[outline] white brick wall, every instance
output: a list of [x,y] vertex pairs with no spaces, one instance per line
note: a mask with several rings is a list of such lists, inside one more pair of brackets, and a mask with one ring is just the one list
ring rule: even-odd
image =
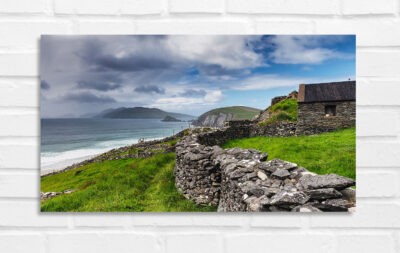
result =
[[[0,0],[0,252],[161,252],[315,252],[341,253],[346,252],[400,252],[400,95],[400,0],[213,0],[93,0],[89,1],[67,0]],[[358,203],[357,212],[351,215],[343,214],[302,215],[284,214],[191,214],[187,213],[179,214],[40,214],[38,201],[39,181],[38,158],[39,133],[38,108],[38,37],[42,34],[150,34],[154,33],[225,34],[298,34],[309,33],[336,34],[356,33],[358,50],[357,67],[357,111],[357,181]]]

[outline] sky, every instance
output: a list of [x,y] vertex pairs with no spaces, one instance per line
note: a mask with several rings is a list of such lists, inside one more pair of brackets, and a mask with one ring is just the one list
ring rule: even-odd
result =
[[354,35],[305,35],[301,36],[281,35],[160,35],[121,35],[75,36],[43,35],[40,44],[41,118],[48,118],[89,116],[110,108],[142,106],[156,108],[171,112],[178,112],[197,116],[211,109],[228,106],[247,106],[263,109],[269,106],[272,97],[285,95],[298,88],[300,83],[314,83],[338,81],[355,80],[355,68],[356,56]]

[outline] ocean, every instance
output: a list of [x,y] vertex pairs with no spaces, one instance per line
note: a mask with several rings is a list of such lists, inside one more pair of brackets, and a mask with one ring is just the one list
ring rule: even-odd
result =
[[152,140],[170,136],[190,126],[188,122],[163,122],[159,119],[114,119],[92,118],[76,118],[64,119],[41,119],[41,174],[45,174],[49,172],[62,169],[77,162],[85,160],[112,149],[132,144],[137,143],[140,138],[147,140]]

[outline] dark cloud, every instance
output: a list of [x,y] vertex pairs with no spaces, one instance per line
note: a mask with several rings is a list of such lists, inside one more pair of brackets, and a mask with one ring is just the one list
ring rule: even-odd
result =
[[[130,40],[126,37],[127,40],[122,40],[121,44],[117,44],[115,48],[106,47],[110,41],[93,38],[86,39],[81,49],[75,54],[88,64],[93,71],[100,71],[110,70],[126,72],[127,71],[138,71],[158,69],[163,69],[171,67],[173,64],[174,59],[167,57],[158,51],[162,50],[158,40],[155,40],[156,37],[152,36],[145,36],[131,37],[136,40]],[[125,43],[128,45],[131,43],[138,44],[135,46],[142,46],[148,44],[149,48],[142,48],[142,50],[129,53],[118,54],[118,47]]]
[[95,59],[95,64],[98,68],[98,70],[109,69],[120,71],[136,71],[156,69],[162,69],[170,67],[170,62],[168,60],[159,58],[142,56],[133,55],[129,55],[124,57],[118,57],[111,55],[105,55]]
[[220,65],[214,64],[211,64],[207,65],[203,65],[199,66],[199,72],[204,75],[207,76],[237,76],[241,75],[243,71],[235,69],[229,69],[225,68]]
[[165,90],[163,88],[153,85],[143,85],[145,86],[140,86],[135,88],[134,91],[142,93],[150,93],[165,94]]
[[89,92],[82,92],[80,93],[69,93],[62,97],[63,100],[66,101],[72,101],[82,103],[112,103],[116,102],[116,100],[108,96],[99,96]]
[[108,82],[90,81],[78,81],[77,86],[78,88],[83,89],[92,89],[102,91],[106,91],[118,89],[122,87],[121,84],[114,83]]
[[188,89],[183,92],[179,94],[180,96],[189,97],[202,97],[206,95],[206,91],[204,90],[200,90]]
[[50,85],[44,80],[41,80],[40,85],[41,89],[44,90],[49,90],[50,89]]

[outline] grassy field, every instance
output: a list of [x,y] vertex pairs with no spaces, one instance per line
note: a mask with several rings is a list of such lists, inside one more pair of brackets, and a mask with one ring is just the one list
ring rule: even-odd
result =
[[196,205],[191,201],[185,199],[175,188],[173,171],[175,160],[175,153],[168,153],[166,154],[157,154],[149,158],[126,159],[107,161],[89,164],[66,172],[45,177],[41,179],[41,191],[45,192],[54,191],[63,191],[69,189],[76,190],[71,194],[62,195],[41,202],[41,211],[60,212],[65,212],[69,211],[78,212],[119,212],[134,211],[159,212],[174,211],[178,212],[205,211],[215,211],[215,207],[201,206]]
[[279,137],[258,137],[232,140],[225,144],[224,148],[229,148],[236,147],[257,149],[268,153],[268,160],[275,158],[297,163],[298,165],[318,174],[334,173],[355,179],[356,175],[356,161],[355,157],[356,153],[356,139],[355,128],[351,128],[329,133],[324,133],[319,135],[309,136]]

